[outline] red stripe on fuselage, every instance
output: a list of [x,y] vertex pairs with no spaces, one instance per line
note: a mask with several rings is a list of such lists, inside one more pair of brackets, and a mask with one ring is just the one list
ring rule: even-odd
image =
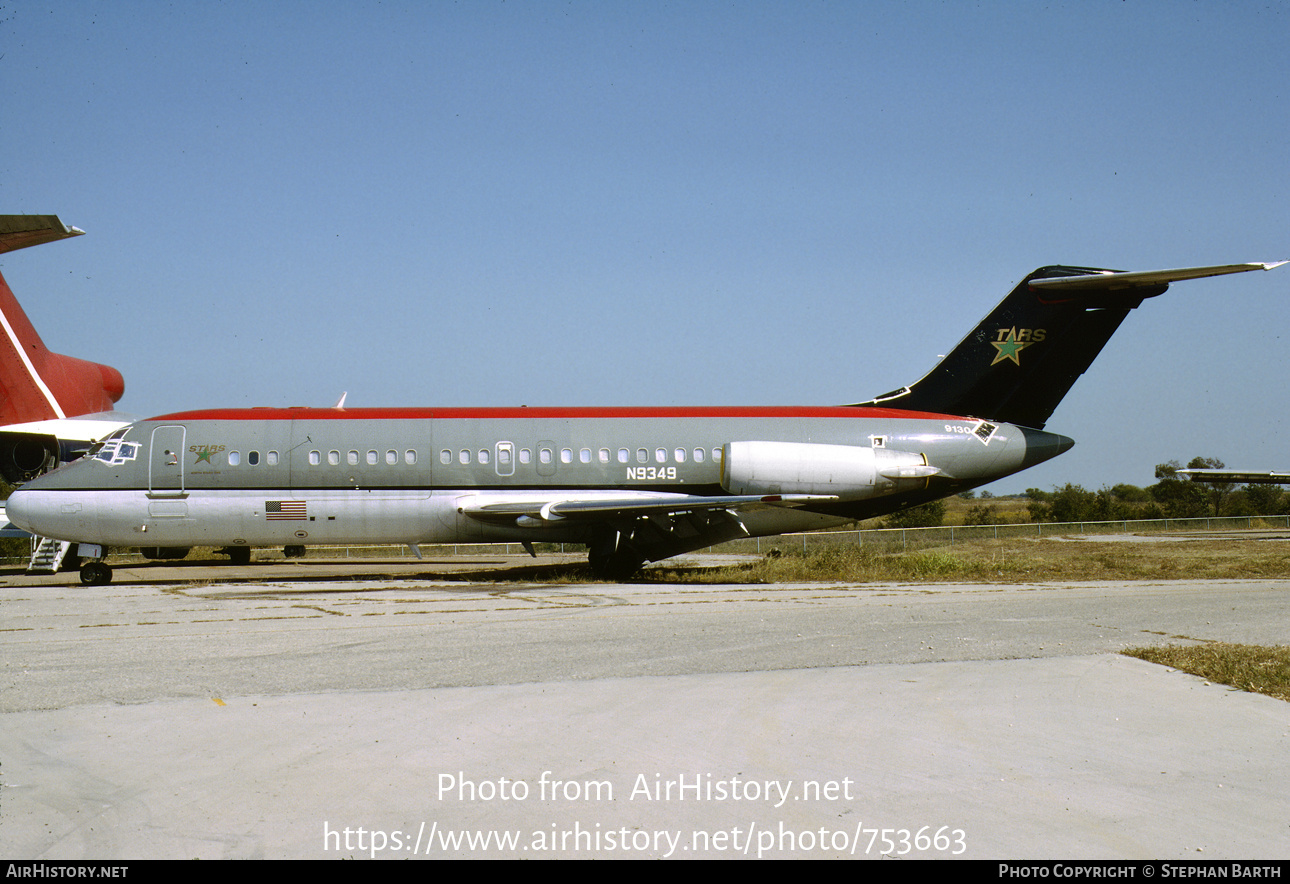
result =
[[574,407],[414,408],[267,408],[198,410],[161,415],[147,419],[151,421],[218,421],[361,420],[493,419],[664,418],[795,418],[972,420],[966,417],[886,408],[837,406],[741,407]]

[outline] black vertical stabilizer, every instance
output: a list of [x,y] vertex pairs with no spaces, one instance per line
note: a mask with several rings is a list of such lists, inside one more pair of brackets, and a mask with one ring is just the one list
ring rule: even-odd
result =
[[[1169,284],[1153,277],[1130,279],[1136,275],[1082,267],[1048,266],[1030,273],[963,341],[923,378],[911,386],[860,404],[975,417],[1042,429],[1058,403],[1095,358],[1131,309],[1140,305],[1143,299],[1164,293]],[[1032,285],[1036,280],[1078,277],[1082,284],[1045,287]]]

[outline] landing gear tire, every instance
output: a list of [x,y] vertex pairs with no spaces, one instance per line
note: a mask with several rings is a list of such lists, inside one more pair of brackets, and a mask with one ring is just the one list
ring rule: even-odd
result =
[[593,573],[598,579],[620,583],[626,582],[638,571],[645,561],[623,534],[615,530],[609,530],[594,539],[589,547],[589,563]]
[[231,565],[242,566],[249,565],[251,560],[251,547],[246,547],[239,546],[235,547],[226,547],[220,551],[229,556]]
[[83,585],[105,585],[111,582],[112,576],[111,568],[101,562],[88,562],[80,568],[80,578]]
[[300,558],[304,557],[306,553],[306,549],[304,545],[288,545],[284,547],[284,556],[287,558]]

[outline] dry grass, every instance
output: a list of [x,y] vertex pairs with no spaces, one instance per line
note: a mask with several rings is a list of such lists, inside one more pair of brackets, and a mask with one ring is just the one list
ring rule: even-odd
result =
[[1125,649],[1124,654],[1170,667],[1245,691],[1259,693],[1290,702],[1290,648],[1282,646],[1260,646],[1214,642],[1193,646],[1180,646],[1148,647]]
[[1029,501],[1023,496],[966,499],[956,496],[945,499],[946,511],[943,524],[947,526],[959,526],[964,524],[969,513],[975,507],[993,507],[993,513],[1001,523],[1010,524],[1030,522]]
[[[1221,539],[1147,540],[1141,542],[1043,537],[960,539],[953,544],[939,542],[880,545],[867,539],[863,546],[856,543],[853,535],[838,535],[836,542],[814,534],[805,550],[794,539],[783,538],[779,549],[755,561],[718,568],[666,564],[643,571],[636,579],[652,583],[670,583],[935,582],[1010,583],[1117,580],[1290,578],[1290,539],[1241,539],[1228,535]],[[571,583],[596,582],[585,562],[519,567],[504,575],[494,568],[453,574],[453,579],[530,581]],[[228,562],[227,557],[206,547],[194,550],[184,562]],[[386,555],[398,556],[397,549],[381,548]],[[321,553],[310,549],[312,559]],[[258,550],[257,556],[273,554]]]
[[975,541],[913,550],[890,550],[845,543],[814,546],[805,551],[791,550],[750,563],[721,568],[664,567],[645,572],[649,581],[723,583],[830,582],[879,582],[888,581],[1017,583],[1021,582],[1102,580],[1290,578],[1290,542],[1251,540],[1192,540],[1168,542],[1114,542],[1011,539]]

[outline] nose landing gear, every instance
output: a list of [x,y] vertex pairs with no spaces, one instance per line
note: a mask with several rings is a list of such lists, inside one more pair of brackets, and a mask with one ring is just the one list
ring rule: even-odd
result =
[[80,578],[83,585],[105,585],[111,582],[112,576],[112,569],[101,561],[91,561],[82,565],[80,572]]

